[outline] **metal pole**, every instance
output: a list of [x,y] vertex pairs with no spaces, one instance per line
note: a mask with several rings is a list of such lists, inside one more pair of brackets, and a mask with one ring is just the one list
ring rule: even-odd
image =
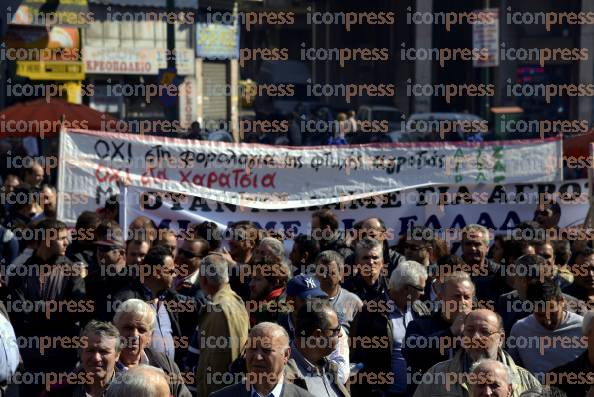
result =
[[[171,23],[167,22],[167,29],[166,33],[168,54],[167,61],[167,68],[173,68],[176,66],[175,59],[172,55],[175,49],[175,23]],[[175,0],[167,0],[166,5],[167,11],[166,9],[167,15],[172,15],[175,11]]]
[[[484,120],[488,120],[489,118],[490,102],[490,98],[487,94],[484,97],[484,105],[482,115]],[[482,67],[483,80],[483,84],[487,87],[490,83],[490,67]],[[490,7],[490,0],[485,0],[484,5],[484,10],[487,11]]]

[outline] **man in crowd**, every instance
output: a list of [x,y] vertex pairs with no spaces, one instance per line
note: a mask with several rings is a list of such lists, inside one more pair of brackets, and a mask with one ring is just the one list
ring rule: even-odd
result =
[[264,237],[256,247],[254,254],[254,261],[260,261],[264,259],[270,259],[274,261],[278,262],[283,260],[285,256],[285,251],[283,243],[277,239],[272,237]]
[[183,343],[176,343],[174,341],[191,334],[191,328],[195,323],[195,303],[192,299],[179,295],[172,288],[175,271],[174,261],[169,248],[162,246],[156,246],[151,248],[145,257],[140,269],[140,274],[138,278],[134,278],[130,285],[123,288],[113,295],[112,308],[116,308],[120,303],[132,298],[144,300],[150,304],[156,312],[158,320],[152,338],[151,347],[157,351],[165,354],[180,363],[185,352]]
[[559,285],[561,289],[565,289],[568,286],[573,283],[574,278],[572,273],[567,267],[560,264],[557,259],[552,241],[544,240],[534,242],[535,253],[547,261],[549,268],[553,269],[553,273],[551,275]]
[[[454,355],[456,347],[454,343],[455,338],[461,334],[464,320],[467,314],[472,310],[475,293],[475,288],[467,272],[456,271],[444,277],[444,281],[439,290],[439,309],[428,316],[416,319],[409,324],[406,330],[405,341],[403,348],[403,355],[411,369],[412,374],[423,374],[432,366],[442,361],[449,359]],[[410,384],[411,392],[417,386],[414,382]]]
[[[399,253],[393,248],[389,247],[388,242],[392,235],[388,230],[384,222],[379,218],[373,217],[362,220],[355,225],[355,243],[366,238],[373,239],[378,241],[382,244],[383,259],[384,263],[387,267],[387,274],[390,274],[398,265],[400,263],[405,260],[405,257]],[[351,257],[346,262],[350,264],[353,264],[355,257],[351,255]]]
[[151,247],[158,235],[158,230],[154,222],[149,218],[145,216],[139,216],[134,219],[129,225],[128,230],[128,239],[137,239],[144,240],[148,241]]
[[[65,257],[69,239],[69,233],[65,223],[51,219],[45,219],[38,224],[34,230],[38,245],[36,250],[23,266],[29,271],[14,275],[9,279],[7,299],[13,307],[35,307],[33,311],[17,309],[11,313],[11,319],[18,337],[28,338],[47,337],[52,338],[73,337],[79,334],[78,322],[90,311],[94,309],[93,302],[85,301],[85,287],[80,268]],[[72,349],[64,349],[59,343],[45,350],[36,348],[34,343],[21,348],[21,354],[26,372],[38,373],[56,372],[70,370],[76,362],[76,352]],[[35,395],[39,390],[39,385],[22,384],[22,392],[26,395]],[[51,309],[50,305],[57,307],[73,307],[73,310],[63,310]],[[52,362],[51,368],[47,366],[46,362]]]
[[319,254],[315,260],[316,264],[316,275],[320,283],[320,287],[328,296],[330,302],[337,314],[340,322],[347,334],[356,315],[361,309],[363,304],[360,298],[356,295],[341,287],[341,283],[344,279],[344,260],[342,256],[335,251],[324,251]]
[[[327,294],[320,288],[319,281],[313,276],[302,274],[292,278],[287,285],[286,296],[286,304],[285,313],[279,317],[278,323],[286,329],[291,341],[297,337],[296,328],[297,316],[302,307],[307,306],[311,307],[313,301],[323,300],[327,299]],[[335,350],[331,354],[329,358],[333,363],[337,364],[338,375],[341,383],[346,383],[350,372],[349,357],[349,347],[345,337],[341,339]],[[341,336],[346,336],[344,331],[341,326]]]
[[339,229],[338,217],[329,209],[320,209],[312,214],[311,223],[311,232],[312,238],[319,242],[321,251],[328,250],[333,250],[338,252],[345,256],[350,252]]
[[462,257],[470,269],[471,277],[477,288],[476,291],[477,299],[481,301],[489,301],[496,302],[499,296],[504,293],[509,291],[510,288],[506,286],[505,279],[500,273],[500,265],[487,258],[490,238],[488,229],[480,225],[472,224],[465,227],[462,231],[462,239],[461,243],[462,253]]
[[295,324],[298,311],[311,299],[326,299],[327,295],[320,287],[319,281],[315,277],[304,274],[301,274],[290,279],[287,285],[286,296],[286,308],[287,312],[280,316],[278,323],[285,328],[288,333],[291,340],[293,340],[295,336]]
[[[530,315],[533,310],[532,305],[526,300],[527,289],[530,282],[534,280],[539,281],[552,280],[551,273],[553,269],[542,256],[534,255],[524,255],[517,259],[513,266],[507,268],[513,272],[514,285],[516,289],[500,296],[496,308],[503,320],[505,333],[509,334],[513,325],[520,320]],[[562,294],[565,304],[566,309],[574,313],[581,314],[585,312],[586,308],[585,303],[573,297],[566,294]]]
[[356,263],[354,269],[357,273],[345,280],[344,287],[358,296],[361,300],[365,301],[372,300],[378,297],[384,297],[387,291],[387,277],[386,279],[387,270],[384,264],[382,243],[377,240],[369,239],[364,239],[357,242],[355,249],[355,253]]
[[547,375],[544,382],[548,385],[557,387],[563,391],[569,396],[586,396],[591,383],[587,381],[588,374],[594,373],[594,311],[589,311],[583,316],[582,329],[582,333],[587,342],[587,349],[579,356],[573,360],[565,364],[552,369]]
[[303,273],[311,273],[315,267],[313,264],[320,251],[320,246],[318,241],[307,235],[299,234],[293,241],[293,246],[289,256],[289,258],[293,267],[293,274],[296,275]]
[[496,360],[484,359],[476,362],[471,368],[470,372],[473,376],[474,380],[470,382],[471,386],[471,392],[474,397],[511,397],[513,389],[513,381],[510,369],[506,365]]
[[250,324],[253,325],[266,321],[277,321],[283,306],[283,296],[286,290],[287,284],[290,277],[290,269],[286,260],[282,258],[279,260],[273,257],[259,259],[252,267],[253,275],[249,281],[250,291],[251,291],[249,304],[250,308]]
[[85,279],[86,290],[88,298],[94,301],[96,305],[96,309],[94,313],[90,313],[93,318],[109,321],[113,317],[112,309],[109,305],[112,295],[125,288],[133,281],[130,270],[125,264],[125,254],[123,236],[120,228],[118,224],[112,221],[107,221],[100,224],[96,229],[97,241],[95,241],[95,253],[94,263],[96,263],[96,267],[91,269]]
[[564,292],[574,297],[587,303],[594,302],[594,250],[590,248],[587,248],[575,254],[575,271],[573,284],[566,288]]
[[[199,278],[202,290],[211,299],[200,312],[194,340],[198,344],[192,346],[192,353],[200,353],[196,373],[196,379],[197,397],[204,397],[227,385],[215,380],[222,379],[222,374],[227,372],[231,363],[238,358],[247,339],[249,326],[249,317],[243,301],[230,287],[228,273],[230,264],[221,254],[212,254],[205,257],[201,262]],[[221,345],[212,341],[220,337],[226,342]]]
[[[509,346],[508,350],[514,361],[521,365],[537,376],[542,377],[548,371],[558,366],[565,364],[579,356],[584,350],[584,346],[575,343],[567,344],[558,349],[550,347],[552,341],[559,340],[578,341],[582,335],[582,325],[583,317],[566,310],[560,288],[557,284],[550,282],[543,283],[538,280],[532,280],[529,284],[527,290],[527,300],[534,309],[532,314],[514,324],[507,342]],[[526,345],[525,341],[535,341]]]
[[551,202],[546,204],[539,204],[538,208],[534,211],[534,221],[538,222],[542,228],[547,229],[553,229],[557,228],[560,220],[561,214],[561,209],[559,204],[555,202]]
[[117,307],[113,322],[120,333],[123,344],[117,366],[118,372],[125,372],[140,365],[145,364],[161,369],[168,375],[171,394],[175,397],[191,397],[191,393],[185,385],[182,378],[178,367],[173,360],[164,354],[156,351],[149,346],[157,321],[155,311],[144,301],[137,299],[129,299]]
[[260,231],[257,226],[253,222],[245,221],[240,221],[230,225],[226,233],[228,236],[229,251],[222,253],[230,264],[230,283],[231,287],[244,301],[249,299],[250,294],[249,285],[245,280],[245,276],[250,274],[250,266],[256,248],[260,241]]
[[413,376],[413,382],[419,383],[413,397],[420,397],[438,395],[452,395],[468,397],[470,388],[467,374],[474,363],[482,359],[489,359],[496,360],[509,367],[514,381],[512,397],[518,397],[525,391],[533,389],[540,389],[541,385],[527,370],[515,364],[509,354],[502,350],[504,338],[503,325],[500,318],[493,311],[486,309],[477,309],[467,315],[463,323],[463,329],[462,348],[449,360],[438,363],[429,369],[425,375]]
[[170,397],[167,376],[162,370],[148,365],[140,365],[123,374],[108,390],[104,397],[129,397],[133,396],[152,397]]
[[149,242],[145,240],[131,239],[126,242],[126,266],[139,266],[143,261],[150,247]]
[[80,349],[80,366],[76,369],[73,377],[62,379],[83,379],[91,382],[65,381],[52,385],[46,395],[48,397],[62,397],[81,396],[102,397],[115,379],[115,368],[120,355],[121,347],[120,334],[113,324],[93,320],[86,325],[81,334],[85,342]]
[[328,357],[336,349],[341,333],[341,327],[336,314],[328,303],[318,300],[314,300],[300,308],[297,314],[296,333],[295,338],[291,344],[291,357],[286,375],[288,380],[302,387],[317,397],[348,397],[351,395],[339,379],[338,368]]
[[67,250],[67,257],[74,262],[81,262],[87,266],[91,270],[95,269],[97,265],[95,260],[96,250],[96,246],[94,243],[97,239],[97,227],[100,225],[101,221],[99,217],[95,212],[89,211],[84,211],[78,216],[75,227],[76,237],[69,246]]
[[267,322],[262,322],[253,327],[250,331],[246,348],[246,379],[245,383],[228,386],[212,394],[211,397],[267,396],[282,397],[313,397],[313,395],[304,389],[286,381],[284,375],[291,352],[288,335],[284,329],[275,323]]
[[434,249],[433,245],[434,241],[434,230],[423,228],[411,231],[411,235],[407,237],[404,246],[404,254],[407,260],[412,260],[420,263],[428,268],[431,264],[434,253]]
[[353,385],[353,394],[362,396],[370,392],[380,391],[390,396],[405,396],[407,388],[407,364],[402,354],[402,347],[408,325],[416,318],[429,314],[428,310],[419,300],[424,291],[427,274],[425,267],[417,262],[413,261],[403,261],[392,273],[389,282],[389,298],[386,303],[386,310],[377,310],[381,305],[372,305],[368,303],[363,311],[357,316],[353,329],[354,340],[378,340],[385,341],[374,347],[363,345],[355,346],[353,353],[353,361],[364,365],[363,372],[376,373],[385,372],[390,368],[394,376],[394,380],[391,384]]
[[171,230],[167,229],[159,229],[157,237],[153,245],[157,246],[158,245],[164,246],[168,248],[173,258],[175,259],[177,252],[177,236],[175,232]]
[[47,184],[43,184],[40,190],[41,196],[40,203],[43,209],[43,217],[55,218],[57,213],[57,191],[55,187],[51,185]]
[[200,261],[209,253],[209,245],[207,241],[201,238],[194,239],[186,239],[181,242],[178,250],[178,254],[175,259],[176,267],[178,273],[174,281],[174,286],[177,292],[182,295],[194,298],[198,302],[204,303],[206,298],[200,287],[199,276]]
[[30,161],[24,171],[24,177],[23,179],[24,183],[28,184],[35,189],[38,190],[40,189],[44,179],[44,170],[42,166],[38,162],[34,161]]
[[6,309],[2,303],[0,303],[0,351],[3,352],[0,356],[0,396],[18,396],[18,385],[11,383],[12,378],[16,371],[20,361],[19,348],[14,330],[12,325],[10,322]]

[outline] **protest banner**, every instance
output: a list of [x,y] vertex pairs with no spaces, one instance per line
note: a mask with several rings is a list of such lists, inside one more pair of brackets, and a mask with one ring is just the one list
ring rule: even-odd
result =
[[93,210],[104,203],[106,198],[119,192],[118,181],[124,181],[127,185],[203,197],[210,200],[260,209],[284,209],[336,203],[410,188],[443,184],[516,183],[527,181],[536,182],[548,182],[560,180],[560,171],[557,160],[562,153],[559,139],[507,141],[479,143],[461,142],[411,143],[290,148],[277,146],[198,141],[131,134],[75,130],[66,130],[61,133],[58,189],[65,196],[59,201],[58,216],[71,224],[83,210]]
[[[493,234],[505,234],[521,221],[533,219],[535,210],[540,202],[553,201],[560,203],[562,212],[559,227],[567,227],[582,223],[588,209],[588,179],[582,179],[559,183],[535,183],[471,186],[443,186],[409,189],[384,195],[330,205],[339,219],[341,229],[350,229],[356,221],[371,217],[380,217],[390,230],[390,241],[407,232],[407,227],[422,225],[433,229],[445,239],[456,239],[455,233],[468,224],[478,223],[492,230]],[[178,231],[187,229],[190,224],[211,221],[217,223],[224,231],[229,224],[241,220],[253,221],[266,230],[274,230],[289,238],[310,231],[311,214],[320,207],[316,206],[287,209],[264,210],[217,202],[195,196],[178,195],[168,192],[129,186],[122,193],[121,202],[125,204],[121,222],[125,228],[136,216],[147,216],[161,227]]]

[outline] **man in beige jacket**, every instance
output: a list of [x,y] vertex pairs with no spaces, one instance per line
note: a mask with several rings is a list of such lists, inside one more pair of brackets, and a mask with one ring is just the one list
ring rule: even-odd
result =
[[196,332],[199,344],[199,358],[196,373],[197,397],[206,397],[211,393],[235,382],[226,375],[232,362],[238,358],[247,339],[249,327],[249,317],[243,301],[230,287],[228,271],[229,265],[228,261],[219,254],[212,254],[205,257],[201,262],[199,279],[202,290],[209,297],[209,301],[200,311]]
[[519,397],[524,391],[541,389],[541,385],[538,380],[525,369],[516,365],[510,355],[502,350],[505,335],[504,335],[502,319],[494,312],[486,309],[478,309],[469,313],[464,322],[461,341],[462,348],[449,360],[436,364],[421,376],[413,376],[412,382],[420,383],[412,397],[443,397],[447,396],[466,397],[471,396],[472,377],[469,376],[473,364],[484,359],[496,360],[509,367],[513,388],[512,397]]

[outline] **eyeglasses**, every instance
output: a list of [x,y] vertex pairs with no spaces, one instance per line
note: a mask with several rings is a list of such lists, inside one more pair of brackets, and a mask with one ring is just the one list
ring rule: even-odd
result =
[[178,255],[180,255],[186,258],[191,259],[198,257],[199,257],[199,255],[187,250],[183,249],[179,249],[178,251]]
[[418,286],[410,284],[407,284],[407,286],[414,289],[419,292],[424,292],[424,288],[422,288]]
[[332,329],[324,329],[327,331],[332,331],[332,336],[335,337],[339,335],[341,331],[341,325],[339,324],[336,328]]

